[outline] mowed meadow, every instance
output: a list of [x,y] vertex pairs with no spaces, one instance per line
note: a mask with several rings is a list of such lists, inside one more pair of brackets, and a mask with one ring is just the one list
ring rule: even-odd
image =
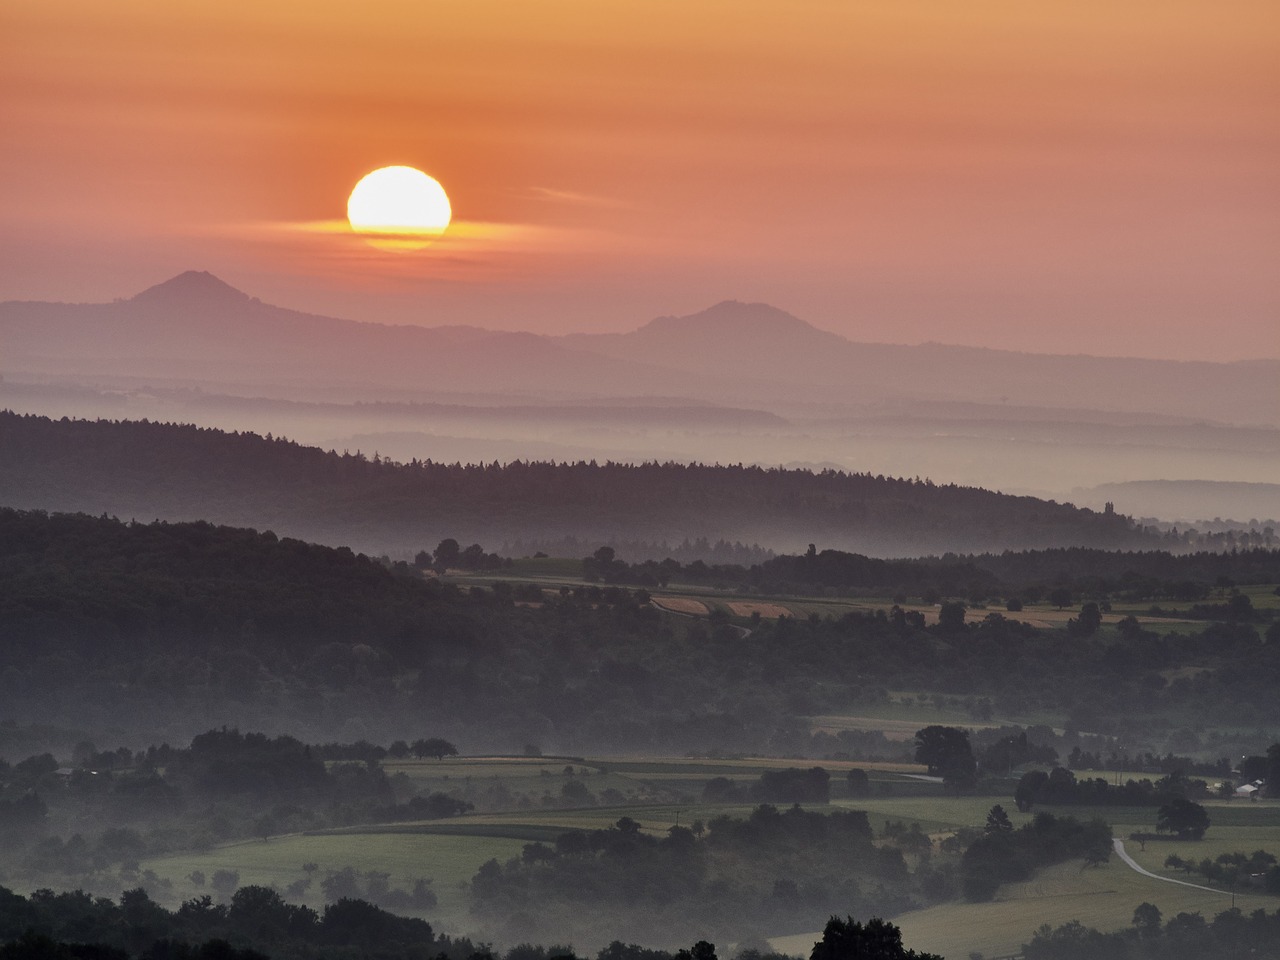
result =
[[[451,934],[471,934],[466,886],[484,862],[519,857],[526,843],[552,843],[567,831],[606,829],[625,816],[639,822],[644,832],[661,837],[672,827],[722,815],[747,816],[753,804],[703,804],[698,799],[707,780],[721,776],[745,787],[758,779],[762,771],[797,766],[786,759],[586,758],[463,757],[442,760],[383,760],[385,773],[420,795],[441,791],[476,797],[497,788],[516,794],[542,795],[537,807],[500,813],[471,813],[442,820],[356,826],[235,842],[200,851],[150,858],[139,865],[171,883],[180,898],[212,893],[211,880],[216,871],[237,872],[239,885],[259,884],[293,892],[289,898],[319,908],[326,901],[321,881],[329,874],[350,867],[359,873],[387,873],[390,887],[408,890],[417,880],[427,880],[439,903],[433,909],[414,912]],[[838,791],[849,768],[864,769],[876,788],[916,790],[923,767],[912,763],[824,762]],[[614,789],[627,799],[614,805],[571,808],[559,805],[564,782],[581,781],[596,795]]]
[[[1028,881],[1003,885],[992,903],[953,902],[899,915],[893,919],[902,929],[905,941],[920,949],[963,958],[973,950],[989,956],[1013,955],[1041,923],[1056,927],[1074,920],[1106,932],[1130,926],[1135,908],[1145,902],[1157,905],[1166,920],[1181,912],[1199,912],[1207,921],[1234,904],[1246,913],[1261,908],[1274,911],[1280,904],[1275,896],[1242,887],[1235,892],[1223,889],[1200,889],[1143,876],[1114,855],[1103,867],[1085,867],[1080,859],[1043,869]],[[1127,853],[1144,868],[1162,877],[1205,885],[1204,878],[1164,868],[1164,859],[1172,853],[1195,861],[1237,851],[1247,854],[1262,848],[1280,856],[1280,801],[1206,803],[1213,824],[1202,841],[1148,840],[1144,852],[1139,844],[1127,839],[1130,833],[1153,831],[1155,810],[1142,808],[1041,807],[1059,816],[1099,817],[1110,823],[1115,837],[1123,842]],[[971,805],[978,797],[960,801],[938,800],[916,806],[917,811],[943,817],[966,801]],[[805,937],[774,940],[776,948],[791,953],[802,951]],[[1030,818],[1005,804],[1015,827]]]
[[[177,896],[202,896],[217,871],[234,872],[239,883],[294,888],[292,898],[319,908],[325,902],[324,877],[351,868],[360,875],[384,875],[389,887],[407,890],[425,879],[438,900],[433,908],[412,912],[452,935],[483,934],[468,904],[468,883],[486,861],[519,858],[527,843],[553,843],[564,831],[606,829],[625,816],[639,822],[643,831],[661,837],[674,825],[690,826],[720,815],[747,816],[753,805],[701,803],[702,786],[715,776],[750,785],[763,771],[813,763],[786,759],[463,757],[444,760],[387,760],[384,768],[392,778],[406,778],[420,794],[443,789],[471,796],[499,787],[526,795],[541,791],[542,802],[524,809],[498,813],[470,813],[444,820],[359,826],[237,842],[199,852],[149,858],[139,866],[173,883]],[[1142,876],[1114,855],[1104,866],[1085,867],[1079,859],[1040,870],[1029,881],[1003,885],[991,903],[950,902],[893,916],[911,946],[958,958],[977,952],[989,957],[1014,955],[1042,923],[1055,926],[1075,920],[1106,931],[1126,928],[1140,903],[1155,903],[1167,919],[1180,912],[1199,912],[1208,919],[1232,905],[1232,890],[1201,889]],[[890,823],[915,824],[937,844],[961,828],[981,827],[992,804],[1001,803],[1017,827],[1034,815],[1017,812],[1009,795],[952,796],[913,763],[822,762],[832,776],[832,809],[864,810],[878,837]],[[1280,854],[1280,801],[1207,801],[1212,826],[1202,841],[1154,840],[1142,846],[1127,836],[1154,830],[1155,810],[1145,808],[1037,807],[1058,816],[1105,819],[1137,863],[1160,876],[1204,885],[1205,879],[1163,866],[1170,853],[1192,860],[1263,849]],[[555,804],[562,784],[571,778],[587,783],[596,795],[612,790],[626,797],[625,803],[572,809]],[[820,931],[784,932],[768,941],[778,951],[806,957]],[[1241,887],[1234,902],[1244,911],[1280,906],[1276,897]],[[850,767],[868,772],[869,796],[849,797],[844,781]]]

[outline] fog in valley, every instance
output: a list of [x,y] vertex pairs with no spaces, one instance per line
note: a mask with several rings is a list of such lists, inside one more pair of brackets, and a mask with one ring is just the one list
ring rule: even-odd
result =
[[[1115,896],[1114,841],[1206,830],[1204,804],[1280,781],[1277,551],[1280,457],[1276,362],[1184,363],[849,342],[766,305],[725,302],[693,316],[660,318],[630,334],[551,336],[354,323],[265,305],[207,273],[190,272],[114,304],[0,303],[0,888],[0,939],[30,930],[142,952],[171,941],[339,959],[365,949],[391,958],[701,960],[864,955],[850,944],[889,940],[887,957],[1034,954],[1080,916],[1149,953],[1186,940],[1172,919],[1164,935],[1146,886]],[[1214,828],[1224,844],[1265,846],[1192,865],[1210,879],[1252,871],[1263,905],[1280,889],[1280,834],[1253,835],[1276,799]],[[1026,896],[1011,928],[988,925],[983,911]],[[1265,943],[1274,921],[1263,910],[1238,942]],[[1131,913],[1148,925],[1125,940]]]
[[[0,304],[0,405],[15,411],[57,416],[163,420],[288,437],[304,444],[395,459],[471,463],[515,460],[740,463],[927,479],[1063,501],[1173,523],[1214,520],[1264,524],[1280,515],[1280,422],[1275,397],[1278,361],[1221,364],[1018,354],[929,344],[913,347],[853,343],[765,305],[724,303],[695,316],[660,318],[631,334],[547,337],[464,328],[406,328],[313,317],[260,303],[208,274],[186,273],[127,300],[105,305]],[[770,548],[796,548],[781,532]]]
[[1280,286],[1275,281],[1280,5],[1273,0],[1150,4],[661,2],[127,2],[3,0],[0,15],[0,960],[1280,960]]

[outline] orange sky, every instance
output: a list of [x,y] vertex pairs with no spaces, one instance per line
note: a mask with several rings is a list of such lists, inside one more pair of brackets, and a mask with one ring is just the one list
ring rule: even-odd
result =
[[[1225,359],[1280,354],[1280,6],[1272,0],[1095,0],[956,3],[952,0],[680,0],[390,0],[386,2],[247,0],[7,0],[0,8],[0,299],[111,300],[188,269],[206,269],[268,302],[361,319],[429,323],[472,323],[549,332],[628,329],[658,314],[693,312],[721,299],[764,300],[854,339],[969,343],[1031,350]],[[321,225],[341,219],[348,190],[369,169],[398,162],[424,168],[448,188],[457,222],[443,241],[415,254],[389,253]]]

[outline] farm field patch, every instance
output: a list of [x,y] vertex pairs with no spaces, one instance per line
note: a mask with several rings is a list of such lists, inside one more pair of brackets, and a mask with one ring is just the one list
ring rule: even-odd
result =
[[778,603],[749,601],[728,601],[727,605],[731,613],[737,617],[750,617],[757,614],[763,618],[775,619],[785,616],[791,616],[792,612],[789,608]]
[[700,600],[685,597],[655,596],[651,601],[656,605],[671,612],[689,615],[706,616],[710,611],[706,603]]

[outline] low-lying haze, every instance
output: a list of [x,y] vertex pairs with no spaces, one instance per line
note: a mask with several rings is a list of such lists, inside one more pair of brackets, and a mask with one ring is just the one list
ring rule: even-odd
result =
[[[287,436],[309,444],[407,461],[644,460],[801,466],[937,480],[1061,499],[1099,508],[1110,499],[1121,512],[1180,521],[1219,517],[1242,521],[1280,517],[1280,501],[1269,481],[1280,474],[1280,418],[1274,400],[1280,360],[1226,364],[1010,353],[933,344],[916,347],[851,342],[768,305],[725,302],[693,316],[659,318],[628,334],[545,336],[464,327],[408,328],[319,317],[265,304],[206,273],[190,272],[111,304],[8,303],[0,305],[0,403],[16,411],[54,415],[169,420]],[[1157,495],[1149,480],[1177,485],[1179,500]]]

